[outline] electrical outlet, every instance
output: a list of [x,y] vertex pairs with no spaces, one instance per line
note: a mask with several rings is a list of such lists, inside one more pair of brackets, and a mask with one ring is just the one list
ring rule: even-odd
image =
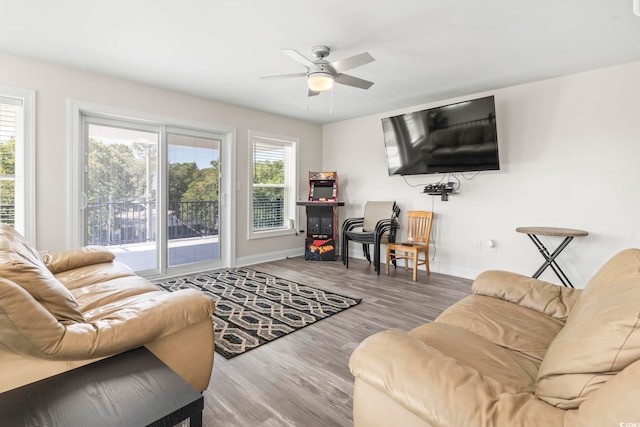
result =
[[497,250],[497,245],[495,240],[491,239],[490,238],[487,242],[487,251],[495,253]]

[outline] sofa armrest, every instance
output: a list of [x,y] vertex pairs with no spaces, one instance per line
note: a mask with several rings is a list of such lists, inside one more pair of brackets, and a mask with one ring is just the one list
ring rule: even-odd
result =
[[[110,356],[151,342],[179,331],[188,326],[210,319],[215,307],[211,299],[197,290],[182,290],[174,292],[161,291],[141,294],[85,312],[86,323],[62,324],[42,308],[38,310],[26,310],[18,304],[18,298],[11,298],[17,302],[3,307],[0,311],[0,325],[5,324],[10,325],[3,338],[3,342],[14,351],[20,354],[51,360],[79,360]],[[27,294],[24,290],[15,287],[14,293]]]
[[530,393],[510,393],[494,379],[482,376],[478,371],[463,365],[412,336],[396,331],[384,331],[373,335],[361,343],[352,354],[349,365],[353,375],[383,393],[403,407],[425,421],[427,425],[448,427],[478,425],[489,426],[507,425],[512,426],[531,426],[534,418],[539,426],[562,425],[563,411],[541,401]]
[[90,358],[101,357],[125,351],[174,333],[186,327],[211,318],[215,308],[213,301],[201,292],[196,290],[182,290],[174,292],[147,293],[85,312],[86,323],[71,324],[67,326],[65,336],[59,343],[56,354],[60,358]]
[[101,247],[84,247],[82,248],[73,249],[46,254],[42,258],[47,268],[54,274],[78,268],[89,265],[111,262],[115,259],[115,255],[108,249]]
[[640,424],[640,413],[638,409],[638,402],[640,402],[640,387],[638,387],[638,378],[640,378],[640,361],[636,361],[606,381],[599,389],[594,391],[580,406],[577,410],[567,410],[564,427],[586,427],[615,426],[635,426]]
[[568,288],[519,274],[505,271],[492,270],[481,273],[472,284],[472,291],[476,294],[502,299],[545,314],[564,321],[577,301],[582,291],[581,289]]

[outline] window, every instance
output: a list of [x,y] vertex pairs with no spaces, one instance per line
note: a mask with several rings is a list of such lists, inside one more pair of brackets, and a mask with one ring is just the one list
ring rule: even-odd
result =
[[148,276],[169,274],[175,275],[234,265],[235,198],[230,189],[231,182],[235,182],[235,172],[223,166],[235,162],[235,130],[200,122],[72,100],[70,104],[71,153],[70,182],[70,246],[92,245],[107,246],[116,254],[116,259],[142,275]]
[[297,138],[270,135],[250,130],[249,137],[251,148],[250,178],[251,186],[249,205],[251,214],[249,221],[249,238],[270,237],[280,235],[286,235],[294,233],[297,172]]
[[35,161],[34,141],[35,129],[35,92],[23,89],[0,86],[0,222],[12,225],[31,242],[35,244],[35,188],[34,169]]

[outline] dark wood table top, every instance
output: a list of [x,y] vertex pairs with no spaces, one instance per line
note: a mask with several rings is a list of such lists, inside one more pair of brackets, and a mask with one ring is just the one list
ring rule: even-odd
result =
[[201,413],[204,407],[203,396],[143,346],[136,349],[30,384],[0,394],[0,425],[15,427],[23,426],[36,427],[74,427],[173,426],[190,417]]
[[546,227],[517,227],[516,231],[521,233],[537,235],[570,237],[578,237],[587,236],[588,232],[583,230],[566,228]]

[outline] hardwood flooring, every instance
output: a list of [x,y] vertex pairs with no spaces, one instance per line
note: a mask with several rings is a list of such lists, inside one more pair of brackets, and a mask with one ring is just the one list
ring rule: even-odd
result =
[[362,299],[359,305],[232,359],[226,360],[216,353],[210,385],[204,393],[205,407],[203,417],[203,427],[327,427],[352,426],[352,403],[353,381],[348,365],[350,354],[362,340],[376,332],[387,329],[409,330],[433,319],[449,306],[470,293],[470,280],[433,273],[428,279],[424,271],[419,271],[418,282],[411,281],[412,271],[399,268],[387,275],[377,276],[369,262],[353,259],[348,269],[339,261],[306,261],[301,257],[253,265],[251,268],[314,287]]

